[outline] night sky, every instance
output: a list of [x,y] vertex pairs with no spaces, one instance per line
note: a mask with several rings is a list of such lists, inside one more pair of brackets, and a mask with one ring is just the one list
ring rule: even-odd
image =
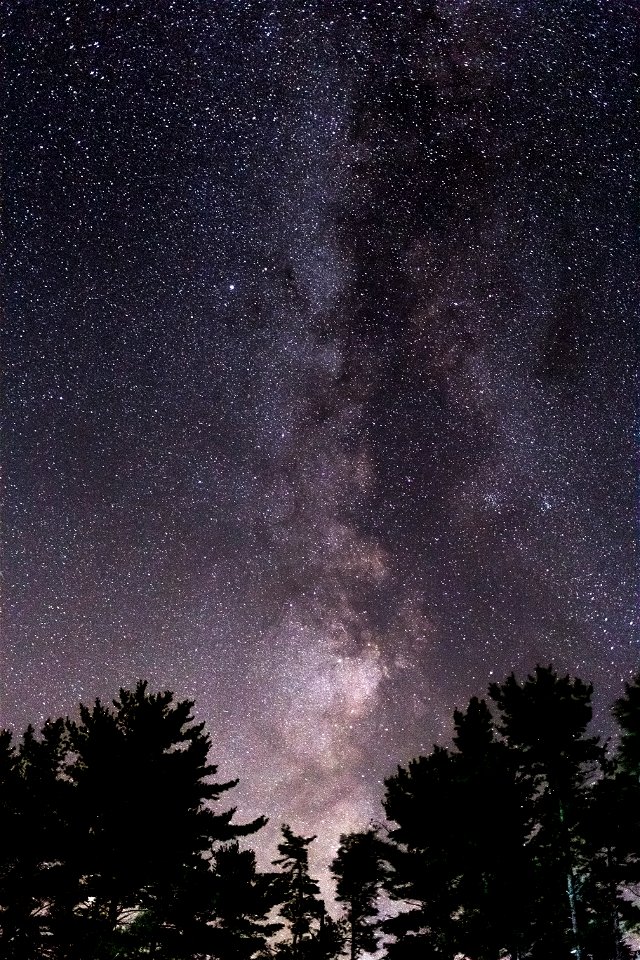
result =
[[608,705],[640,665],[638,606],[637,356],[636,105],[640,6],[626,0],[338,0],[119,0],[14,0],[3,5],[3,181],[6,260],[3,335],[3,724],[22,728],[143,678],[196,700],[224,780],[239,775],[239,815],[273,817],[260,843],[264,857],[274,856],[275,829],[283,820],[320,837],[318,856],[326,859],[338,833],[381,818],[382,781],[398,764],[450,736],[452,710],[513,669],[521,676],[542,661],[596,683],[598,723],[605,728]]

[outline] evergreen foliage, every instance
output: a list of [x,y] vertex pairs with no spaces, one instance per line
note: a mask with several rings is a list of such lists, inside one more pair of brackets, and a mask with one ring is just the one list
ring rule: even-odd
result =
[[585,935],[585,908],[582,889],[588,866],[589,853],[583,828],[590,792],[589,785],[597,771],[602,755],[597,738],[587,736],[586,732],[592,716],[591,704],[592,688],[579,680],[558,676],[551,667],[537,667],[534,675],[519,683],[512,674],[502,685],[491,684],[490,692],[500,711],[499,729],[514,761],[520,782],[525,786],[530,826],[528,843],[534,868],[533,913],[535,935],[533,945],[536,955],[551,960],[572,954],[582,960]]
[[321,948],[327,951],[330,938],[325,930],[326,922],[325,906],[319,895],[319,886],[309,873],[309,846],[317,837],[305,837],[294,832],[288,824],[282,824],[282,840],[278,845],[279,856],[273,863],[281,868],[282,902],[280,913],[286,922],[287,936],[278,943],[278,956],[294,959],[336,955],[321,952]]
[[215,920],[215,956],[234,957],[238,960],[245,960],[264,953],[272,936],[282,928],[282,924],[269,919],[271,912],[280,902],[279,876],[274,873],[260,873],[257,869],[254,851],[241,848],[236,840],[223,845],[215,852],[211,903]]
[[378,923],[378,895],[382,880],[381,845],[377,830],[371,829],[364,832],[342,835],[336,857],[330,866],[336,882],[336,901],[344,906],[344,916],[350,960],[354,960],[362,954],[376,951],[379,942]]
[[[384,887],[400,910],[383,924],[393,939],[387,950],[389,958],[431,957],[452,959],[459,953],[474,960],[497,960],[502,956],[540,960],[607,960],[629,956],[622,932],[633,924],[634,906],[625,892],[633,891],[638,847],[637,838],[625,849],[625,839],[633,836],[632,820],[640,807],[630,798],[635,786],[629,771],[629,738],[622,739],[620,761],[608,764],[597,737],[588,736],[592,689],[579,680],[558,676],[551,667],[539,667],[522,684],[513,676],[489,689],[497,710],[495,719],[486,702],[473,698],[466,712],[455,712],[454,751],[435,747],[429,756],[416,758],[386,781],[385,810],[391,825],[387,855],[389,869]],[[616,714],[633,730],[639,713],[629,687],[626,699],[616,705]]]
[[[150,694],[142,681],[134,690],[122,690],[112,709],[97,701],[91,708],[81,705],[79,722],[61,720],[46,724],[39,739],[29,727],[16,751],[5,733],[1,742],[0,812],[4,835],[12,841],[5,845],[0,882],[0,956],[11,958],[57,957],[72,960],[148,956],[169,960],[214,955],[215,850],[238,837],[253,833],[265,823],[264,817],[245,825],[233,824],[234,808],[216,813],[215,802],[237,782],[216,783],[216,767],[207,762],[211,742],[202,725],[193,722],[191,701],[175,702],[171,692]],[[262,904],[264,916],[273,904],[267,896]],[[251,909],[255,920],[260,911],[254,899]]]
[[621,770],[640,781],[640,672],[631,684],[625,684],[625,695],[616,701],[613,710],[614,715],[620,725],[621,733],[617,758]]
[[623,882],[632,895],[619,903],[619,915],[624,918],[625,925],[640,935],[640,672],[631,684],[625,684],[625,695],[615,702],[613,712],[620,728],[620,737],[617,752],[614,759],[612,783],[609,788],[611,800],[610,807],[602,813],[614,838],[611,845],[610,862],[616,879]]
[[386,837],[377,828],[343,835],[331,867],[341,919],[329,916],[309,867],[309,849],[315,837],[298,835],[285,823],[272,873],[258,870],[254,852],[239,841],[263,827],[265,818],[236,825],[233,810],[217,806],[238,781],[217,782],[207,732],[193,718],[191,701],[176,701],[170,692],[150,694],[145,683],[123,691],[111,705],[80,706],[78,720],[49,720],[38,735],[30,726],[18,740],[8,730],[0,734],[0,957],[7,960],[123,960],[153,956],[157,960],[327,960],[338,957],[360,958],[382,952],[390,960],[502,960],[629,960],[629,933],[640,933],[640,678],[627,685],[613,712],[622,732],[615,750],[608,753],[590,732],[592,688],[577,679],[560,676],[550,667],[539,667],[522,682],[512,676],[490,687],[490,702],[473,697],[465,710],[455,710],[453,743],[414,759],[387,779],[383,804],[389,822]]

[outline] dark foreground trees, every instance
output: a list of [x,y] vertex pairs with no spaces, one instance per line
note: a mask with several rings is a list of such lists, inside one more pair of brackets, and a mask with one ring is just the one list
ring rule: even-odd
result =
[[500,711],[499,728],[514,764],[517,777],[524,787],[529,821],[527,848],[533,863],[533,919],[536,927],[534,940],[537,952],[550,958],[573,954],[580,960],[586,946],[586,922],[584,898],[582,894],[583,879],[588,872],[591,853],[585,831],[585,815],[590,802],[590,786],[597,772],[601,753],[597,738],[589,737],[586,732],[591,719],[591,688],[577,680],[559,677],[550,669],[537,668],[535,675],[520,683],[512,676],[502,685],[493,684],[489,690]]
[[635,733],[638,723],[637,684],[627,688],[627,695],[614,708],[624,730],[618,756],[607,761],[597,738],[588,735],[592,690],[581,681],[557,675],[552,668],[539,668],[522,683],[513,676],[489,689],[495,710],[474,698],[465,713],[455,712],[454,750],[436,747],[428,757],[419,757],[387,780],[384,805],[390,824],[386,892],[399,904],[399,913],[384,924],[392,939],[387,956],[394,958],[454,958],[459,952],[473,960],[495,960],[504,955],[516,960],[611,960],[630,956],[623,929],[638,923],[638,912],[632,897],[638,873],[638,774]]
[[[79,721],[47,723],[39,739],[30,728],[15,749],[6,733],[0,743],[0,828],[3,842],[0,865],[0,955],[8,960],[46,957],[78,960],[145,955],[170,960],[200,956],[242,956],[240,949],[223,953],[224,938],[231,924],[230,911],[222,908],[221,874],[228,873],[236,838],[256,832],[266,821],[262,818],[243,826],[233,823],[234,809],[218,811],[217,802],[236,782],[215,782],[216,767],[208,762],[210,741],[202,726],[193,722],[191,701],[175,702],[172,693],[149,694],[143,682],[133,690],[122,690],[111,708],[97,701],[92,708],[81,706]],[[270,932],[263,921],[273,903],[268,884],[252,883],[253,862],[244,860],[244,899],[236,904],[239,937],[261,946]]]
[[316,880],[311,876],[309,868],[309,847],[317,837],[305,837],[295,833],[287,823],[282,825],[282,840],[278,845],[279,856],[273,864],[280,867],[279,886],[281,893],[280,915],[283,919],[283,933],[274,945],[273,953],[285,960],[329,960],[340,955],[344,941],[341,928],[327,912]]
[[378,918],[379,893],[383,877],[382,863],[383,851],[377,829],[371,828],[364,832],[342,835],[336,857],[330,866],[336,882],[336,900],[343,907],[344,917],[345,939],[351,960],[376,950],[380,941]]
[[613,710],[621,731],[616,750],[608,750],[589,732],[592,688],[579,681],[539,666],[529,678],[491,685],[488,701],[473,698],[465,710],[455,712],[453,744],[411,761],[386,780],[387,827],[343,835],[331,867],[336,886],[336,919],[327,911],[308,861],[314,838],[283,827],[274,871],[261,872],[246,840],[265,823],[264,817],[242,825],[223,801],[237,781],[219,782],[209,756],[211,742],[202,725],[194,723],[190,701],[177,702],[171,693],[150,693],[142,682],[109,705],[81,706],[77,721],[48,721],[38,735],[31,727],[17,742],[9,732],[0,732],[0,958],[10,960],[106,960],[151,957],[161,960],[326,960],[341,956],[355,960],[381,951],[390,960],[502,960],[627,960],[632,954],[627,935],[640,927],[640,679],[628,684]]

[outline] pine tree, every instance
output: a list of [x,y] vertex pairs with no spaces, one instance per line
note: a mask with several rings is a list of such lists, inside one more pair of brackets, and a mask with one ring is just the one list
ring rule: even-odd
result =
[[586,734],[591,717],[592,688],[578,679],[558,676],[552,667],[539,667],[521,684],[512,674],[502,685],[491,684],[490,692],[500,711],[500,732],[515,761],[519,779],[527,791],[532,826],[528,845],[537,865],[534,916],[538,933],[531,955],[551,960],[583,956],[585,907],[583,889],[590,868],[581,825],[589,799],[589,782],[596,770],[602,754],[597,739]]
[[629,930],[640,935],[640,824],[640,673],[631,683],[625,684],[625,695],[615,702],[613,712],[620,729],[612,792],[616,798],[615,821],[619,826],[617,853],[620,867],[618,881],[627,895],[618,900],[618,908]]
[[319,886],[309,873],[308,848],[317,837],[306,837],[294,833],[289,825],[282,824],[282,839],[278,846],[279,857],[273,863],[281,868],[282,876],[282,905],[280,912],[288,924],[288,938],[280,943],[280,952],[296,960],[306,956],[307,949],[317,934],[320,924],[320,920],[324,915],[324,906],[319,897]]
[[[64,722],[60,720],[46,723],[39,738],[30,725],[14,751],[10,733],[0,734],[0,816],[2,820],[2,848],[0,872],[0,944],[3,956],[10,960],[43,956],[64,915],[63,905],[70,905],[64,863],[69,842],[67,797],[70,786],[60,777],[66,746]],[[58,909],[50,908],[55,894]]]
[[344,906],[344,911],[350,960],[355,960],[363,952],[374,952],[377,948],[379,940],[377,929],[378,910],[377,905],[379,889],[382,881],[381,846],[377,830],[371,829],[364,832],[342,835],[337,853],[330,867],[336,882],[336,900]]
[[238,842],[234,841],[219,847],[214,853],[211,889],[213,897],[214,915],[213,927],[215,931],[212,941],[215,957],[249,960],[257,954],[263,954],[271,937],[281,928],[282,924],[268,920],[271,911],[281,901],[277,875],[272,873],[261,873],[257,871],[255,854],[252,850],[240,849]]
[[604,883],[611,885],[611,874],[599,876],[594,865],[605,854],[589,831],[589,817],[597,792],[594,785],[602,755],[597,739],[586,734],[591,715],[591,688],[579,681],[558,677],[552,668],[539,668],[522,685],[512,675],[504,684],[491,686],[491,694],[500,711],[496,724],[486,703],[473,697],[466,712],[455,711],[454,751],[435,746],[431,754],[414,760],[386,781],[385,809],[391,825],[386,852],[389,870],[384,882],[387,893],[405,907],[383,925],[396,940],[387,949],[390,959],[423,956],[449,958],[459,952],[476,960],[495,960],[500,955],[563,960],[582,955],[587,944],[597,958],[600,942],[614,943],[597,914],[608,901],[602,897]]
[[627,869],[630,833],[628,827],[628,797],[614,758],[606,758],[602,764],[602,775],[591,787],[589,799],[581,825],[582,838],[589,869],[585,872],[582,891],[584,923],[583,936],[586,954],[592,960],[627,960],[631,954],[625,941],[623,918],[627,915],[631,920],[633,913],[633,904],[621,896]]
[[454,756],[460,800],[459,809],[458,842],[463,868],[458,888],[459,904],[456,914],[456,937],[460,951],[479,960],[492,960],[505,950],[513,960],[521,956],[530,937],[532,918],[528,912],[532,875],[532,866],[526,844],[529,826],[524,811],[525,792],[519,783],[509,750],[496,736],[493,718],[485,701],[473,697],[465,712],[454,711]]
[[[342,955],[345,943],[344,924],[339,920],[335,921],[327,911],[324,902],[320,899],[317,904],[317,921],[312,928],[310,936],[299,944],[299,955],[302,960],[333,960]],[[285,957],[291,957],[289,949],[285,946]]]
[[466,712],[455,711],[454,751],[435,746],[430,756],[417,758],[386,782],[385,811],[392,822],[386,854],[390,869],[383,882],[391,898],[409,906],[383,925],[397,940],[389,948],[389,957],[406,958],[417,955],[448,958],[459,952],[478,960],[494,960],[505,949],[514,960],[524,953],[530,925],[526,910],[527,891],[530,884],[528,855],[525,847],[527,824],[522,807],[523,795],[506,746],[497,739],[492,717],[486,703],[473,697]]
[[213,805],[238,782],[214,783],[216,767],[207,761],[211,742],[202,725],[193,722],[191,701],[175,702],[172,692],[149,694],[145,683],[140,682],[134,690],[121,690],[112,710],[97,701],[92,708],[80,706],[80,722],[68,724],[73,760],[67,772],[76,789],[77,838],[72,860],[80,885],[80,899],[75,911],[82,930],[76,933],[76,942],[82,943],[82,955],[108,956],[121,941],[124,932],[129,938],[137,932],[155,957],[188,957],[209,945],[213,903],[202,894],[210,890],[210,858],[214,846],[254,832],[266,822],[263,817],[243,826],[233,824],[234,808],[217,814]]
[[326,911],[323,903],[320,918],[318,933],[315,939],[317,949],[308,956],[322,960],[332,960],[342,955],[343,949],[346,941],[343,924],[339,921],[334,920]]
[[625,684],[625,695],[617,700],[612,711],[620,727],[620,736],[617,757],[620,768],[626,773],[640,781],[640,674],[638,674],[632,683]]
[[455,915],[459,905],[457,889],[464,869],[458,843],[460,818],[458,809],[460,797],[454,760],[450,752],[440,747],[435,747],[430,755],[412,760],[406,768],[399,767],[396,774],[385,781],[386,793],[383,803],[391,827],[385,850],[386,870],[384,888],[391,900],[398,901],[403,907],[397,915],[389,917],[383,924],[385,932],[395,937],[387,949],[389,960],[408,960],[415,957],[451,958],[457,951]]

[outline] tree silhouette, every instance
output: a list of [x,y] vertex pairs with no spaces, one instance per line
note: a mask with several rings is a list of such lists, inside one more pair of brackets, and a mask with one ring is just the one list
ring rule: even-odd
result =
[[[589,735],[591,687],[541,666],[521,683],[513,676],[489,688],[496,710],[474,696],[464,711],[455,711],[453,744],[411,761],[387,779],[383,804],[390,824],[384,841],[375,829],[343,835],[331,866],[345,919],[336,921],[328,914],[309,870],[309,848],[315,837],[298,835],[285,823],[273,874],[258,871],[254,853],[237,842],[263,826],[264,817],[243,825],[234,824],[234,810],[216,806],[237,781],[217,782],[204,725],[194,722],[191,701],[176,701],[170,692],[150,694],[145,683],[123,691],[111,705],[80,706],[78,721],[49,720],[38,735],[30,726],[21,739],[0,731],[0,957],[7,960],[139,960],[257,960],[277,956],[287,960],[329,960],[348,950],[351,960],[379,949],[379,927],[392,939],[385,947],[388,960],[451,960],[458,954],[474,960],[571,960],[629,960],[624,931],[640,930],[640,751],[640,677],[628,684],[613,710],[621,731],[616,753],[606,756],[597,739]],[[377,924],[378,889],[398,906]]]
[[377,949],[379,938],[377,928],[378,909],[377,904],[379,890],[382,880],[381,847],[379,836],[375,828],[359,833],[342,835],[336,856],[331,865],[331,869],[336,882],[336,900],[343,905],[351,960],[355,960],[363,952],[372,952]]
[[317,960],[329,960],[341,956],[345,943],[343,924],[335,920],[327,913],[322,903],[319,927],[315,942],[308,954],[309,958],[317,958]]
[[281,901],[277,874],[259,873],[256,868],[256,859],[253,850],[240,849],[237,840],[221,846],[214,854],[212,888],[215,920],[213,941],[215,957],[246,960],[264,952],[271,937],[281,928],[282,924],[268,920],[271,910]]
[[[39,739],[32,727],[28,727],[16,750],[12,747],[11,734],[3,732],[0,742],[0,816],[2,820],[2,848],[0,872],[0,943],[3,957],[13,960],[45,955],[41,945],[59,931],[69,913],[70,900],[65,858],[69,843],[69,806],[67,802],[69,786],[60,776],[66,748],[64,721],[46,722]],[[55,909],[50,908],[56,896]]]
[[603,760],[603,774],[591,787],[589,800],[581,824],[582,841],[589,868],[582,873],[583,939],[587,956],[593,960],[623,960],[631,955],[624,937],[624,918],[632,920],[635,910],[632,903],[621,896],[628,877],[627,857],[630,849],[629,815],[631,811],[628,795],[614,760]]
[[552,668],[539,668],[522,684],[513,676],[489,689],[499,712],[495,721],[486,702],[473,697],[466,711],[455,711],[454,750],[435,747],[429,756],[416,758],[386,781],[385,809],[391,825],[386,855],[390,869],[384,883],[389,896],[400,903],[400,911],[383,924],[395,941],[388,947],[389,958],[451,957],[459,952],[476,960],[496,960],[503,952],[514,958],[567,958],[582,955],[586,944],[596,957],[598,939],[605,943],[604,922],[596,916],[603,885],[612,881],[603,874],[597,882],[592,860],[603,855],[602,841],[588,833],[590,811],[595,809],[595,784],[603,754],[597,739],[586,734],[591,715],[591,688],[576,679],[558,677]]
[[196,887],[209,887],[210,857],[213,846],[254,832],[266,822],[263,817],[243,826],[233,824],[234,808],[217,814],[212,805],[238,782],[215,783],[216,767],[207,761],[211,742],[202,725],[193,722],[191,701],[175,702],[172,692],[149,694],[146,683],[140,682],[134,690],[121,690],[112,711],[97,701],[91,709],[81,705],[80,722],[68,724],[73,761],[67,772],[75,786],[79,823],[76,869],[81,883],[82,899],[76,910],[102,944],[134,919],[143,925],[155,956],[184,957],[210,942],[210,906],[202,902],[200,911],[194,909],[191,895]]
[[585,735],[592,715],[591,704],[592,688],[578,679],[558,676],[552,667],[539,667],[522,684],[512,675],[502,684],[492,684],[489,691],[500,711],[499,729],[514,759],[519,779],[527,791],[531,823],[529,846],[536,863],[535,915],[537,936],[532,953],[534,957],[565,958],[572,953],[580,960],[583,953],[584,900],[582,894],[582,877],[590,869],[582,831],[582,822],[589,799],[589,781],[597,770],[602,754],[597,738]]
[[[122,690],[111,708],[97,701],[92,708],[81,705],[79,721],[48,721],[39,737],[30,727],[15,747],[10,733],[0,733],[0,956],[12,960],[43,958],[78,960],[151,956],[162,960],[219,956],[215,951],[227,935],[226,955],[243,957],[248,940],[258,950],[272,931],[264,918],[274,904],[270,881],[256,873],[252,852],[236,850],[234,839],[253,833],[265,823],[264,817],[243,825],[233,823],[234,809],[217,812],[215,802],[238,781],[215,782],[216,767],[208,762],[210,741],[202,725],[193,722],[191,701],[176,702],[170,692],[150,694],[142,681],[132,690]],[[221,891],[231,885],[230,861],[235,857],[239,867],[235,881],[239,899],[233,922]]]
[[412,760],[406,768],[399,767],[396,774],[385,781],[386,793],[383,803],[388,819],[392,822],[386,853],[388,868],[384,884],[389,897],[403,906],[397,916],[391,916],[384,922],[384,929],[395,938],[388,948],[389,958],[450,957],[456,954],[455,913],[459,905],[456,889],[462,870],[458,842],[460,817],[457,810],[460,798],[454,762],[449,751],[436,746],[430,755]]
[[529,938],[533,921],[529,908],[532,883],[532,862],[526,843],[529,826],[525,811],[526,792],[519,781],[510,751],[497,736],[492,715],[485,701],[473,697],[465,712],[454,711],[454,762],[460,799],[458,807],[458,844],[462,871],[457,888],[459,903],[456,915],[456,939],[461,951],[479,960],[490,960],[506,950],[513,960],[520,957]]
[[273,863],[281,868],[283,897],[280,913],[288,923],[289,938],[280,944],[280,952],[297,959],[306,956],[306,950],[318,931],[320,924],[320,918],[324,916],[324,906],[319,897],[319,886],[309,875],[308,848],[317,837],[306,837],[294,833],[289,825],[282,824],[282,839],[278,846],[279,857]]
[[475,960],[495,960],[503,950],[516,960],[524,950],[531,921],[527,911],[527,892],[531,884],[529,855],[525,845],[529,829],[523,810],[523,795],[506,746],[497,737],[488,704],[473,697],[466,712],[455,711],[454,751],[435,746],[430,756],[417,758],[386,781],[385,809],[392,824],[386,856],[391,869],[383,882],[390,896],[405,907],[383,924],[395,938],[388,955],[397,959],[416,956],[453,957],[458,951]]
[[617,700],[614,705],[613,713],[620,727],[620,736],[617,756],[620,767],[626,773],[640,781],[640,674],[638,674],[632,683],[625,684],[625,695]]
[[625,695],[614,702],[613,713],[621,730],[615,760],[615,770],[610,790],[615,806],[607,821],[618,825],[616,854],[619,866],[617,880],[630,895],[618,900],[618,911],[624,917],[628,929],[640,933],[640,908],[638,904],[640,897],[640,673],[631,684],[625,684]]

